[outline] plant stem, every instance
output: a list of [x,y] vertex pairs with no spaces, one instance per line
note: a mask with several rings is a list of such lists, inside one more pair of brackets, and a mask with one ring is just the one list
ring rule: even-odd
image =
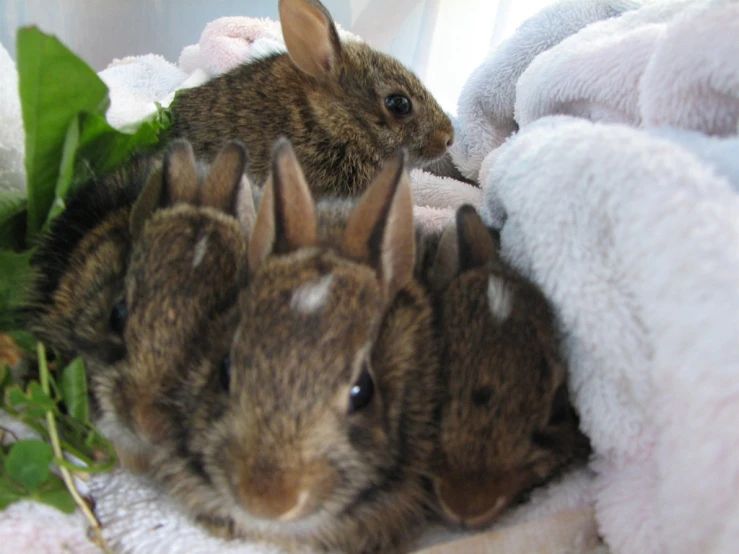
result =
[[[86,501],[82,498],[77,489],[70,470],[62,465],[58,464],[64,482],[75,502],[86,518],[91,526],[95,537],[94,542],[107,554],[114,554],[105,540],[102,535],[100,523],[90,509]],[[48,411],[46,415],[48,429],[52,447],[54,454],[59,461],[64,459],[56,426],[56,421],[52,411]],[[49,383],[49,375],[44,345],[40,341],[37,346],[40,373],[40,377],[42,389],[48,396],[50,392]]]

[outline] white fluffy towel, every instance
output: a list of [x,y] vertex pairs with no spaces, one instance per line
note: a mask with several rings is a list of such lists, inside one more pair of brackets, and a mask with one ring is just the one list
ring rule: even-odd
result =
[[546,7],[523,23],[511,37],[493,49],[485,61],[470,75],[459,96],[457,119],[455,123],[455,142],[451,150],[454,163],[465,177],[477,181],[482,160],[493,149],[497,147],[519,127],[514,120],[514,107],[516,100],[516,84],[520,76],[538,55],[554,46],[567,37],[593,22],[614,17],[641,5],[640,0],[564,0]]
[[[605,124],[563,116],[542,119],[515,135],[496,154],[484,185],[484,218],[502,229],[504,256],[541,286],[553,303],[564,334],[574,401],[595,450],[595,508],[600,530],[614,554],[736,554],[739,537],[739,261],[739,197],[727,178],[731,165],[718,163],[722,147],[674,130],[661,130],[663,137],[617,124]],[[697,156],[687,148],[698,143]]]
[[656,0],[618,17],[592,24],[536,57],[521,76],[516,86],[515,120],[522,127],[541,117],[557,114],[573,115],[595,121],[618,122],[636,126],[672,125],[711,134],[725,135],[736,133],[739,113],[739,4],[734,0]]

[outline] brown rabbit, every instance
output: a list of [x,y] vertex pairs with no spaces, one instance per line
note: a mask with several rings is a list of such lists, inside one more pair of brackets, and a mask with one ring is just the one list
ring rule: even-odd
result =
[[65,211],[55,218],[39,243],[31,261],[34,276],[27,305],[23,311],[27,326],[66,361],[81,353],[107,363],[115,362],[123,356],[124,349],[117,323],[117,305],[123,294],[123,282],[130,250],[129,215],[133,205],[151,174],[162,163],[157,157],[139,156],[104,178],[94,178],[80,188],[68,202]]
[[570,461],[588,457],[589,441],[578,429],[578,419],[568,401],[565,368],[559,354],[552,313],[545,297],[535,286],[500,259],[498,231],[488,230],[472,206],[466,205],[458,209],[456,223],[445,230],[438,245],[434,264],[426,276],[434,292],[441,348],[440,365],[447,395],[442,405],[439,442],[433,461],[434,489],[440,513],[449,522],[470,528],[486,526],[530,488],[543,482]]
[[396,59],[382,53],[359,41],[341,41],[328,10],[317,0],[279,0],[280,21],[288,54],[278,54],[243,65],[198,87],[180,91],[172,104],[173,122],[171,135],[190,139],[198,156],[213,157],[226,139],[238,139],[246,144],[250,159],[249,176],[256,185],[261,185],[268,176],[273,143],[282,135],[291,141],[314,195],[358,195],[369,183],[384,161],[401,147],[406,147],[412,166],[421,166],[442,156],[453,141],[453,124],[417,77]]
[[265,187],[248,251],[251,278],[239,304],[241,318],[231,351],[231,378],[224,392],[216,363],[190,377],[192,398],[181,403],[182,435],[172,451],[192,453],[190,461],[168,455],[159,466],[159,477],[216,534],[277,542],[295,550],[301,544],[323,551],[368,553],[395,552],[422,527],[429,498],[422,471],[433,448],[433,416],[438,388],[430,302],[424,289],[413,280],[414,235],[410,187],[402,156],[392,157],[358,201],[344,225],[331,226],[334,231],[321,235],[318,211],[288,141],[277,142],[272,175]]
[[224,147],[210,168],[197,164],[191,146],[185,141],[174,141],[164,157],[162,170],[153,173],[132,211],[129,220],[133,247],[125,281],[125,315],[119,323],[125,354],[119,363],[94,365],[90,368],[93,389],[100,406],[100,427],[130,459],[128,466],[139,467],[138,461],[147,462],[149,452],[176,430],[171,409],[187,377],[189,365],[208,364],[214,351],[220,363],[227,355],[231,337],[237,320],[233,309],[244,273],[247,241],[244,230],[237,219],[237,202],[244,178],[246,152],[239,143],[231,143]]
[[[211,342],[203,339],[235,318],[224,315],[236,300],[246,249],[246,236],[234,216],[247,158],[242,145],[233,143],[225,147],[210,169],[196,164],[190,145],[178,140],[169,147],[161,164],[149,162],[147,183],[134,202],[128,202],[97,225],[82,240],[83,246],[90,236],[99,238],[96,249],[76,249],[69,258],[73,264],[62,274],[68,285],[68,296],[55,295],[35,325],[52,345],[64,344],[70,352],[84,357],[96,406],[95,418],[102,431],[114,442],[125,466],[144,470],[151,449],[171,431],[169,408],[170,396],[177,390],[187,364],[196,364],[224,340],[217,334]],[[61,298],[84,315],[78,322],[87,333],[83,341],[73,334],[60,336],[58,329],[63,305]],[[219,353],[221,361],[231,342],[227,341]],[[72,222],[60,222],[59,229],[66,230]],[[45,261],[38,259],[43,270]],[[96,286],[102,280],[106,287]],[[112,267],[103,264],[113,261]]]

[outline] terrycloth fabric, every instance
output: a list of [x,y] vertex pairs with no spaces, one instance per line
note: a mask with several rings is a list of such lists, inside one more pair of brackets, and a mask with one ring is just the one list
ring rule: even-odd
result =
[[236,67],[252,57],[254,47],[261,41],[265,41],[264,46],[269,46],[274,51],[281,51],[285,49],[279,22],[271,19],[242,17],[222,17],[206,25],[198,44],[185,47],[182,52],[179,59],[179,67],[190,74],[197,69],[201,69],[212,76],[220,75]]
[[182,86],[189,76],[159,55],[149,54],[148,55],[127,57],[113,60],[99,75],[109,88],[111,104],[105,117],[114,128],[122,129],[156,113],[155,101],[166,107],[170,103],[166,99],[174,91]]
[[18,91],[18,75],[13,61],[5,48],[0,43],[0,98],[0,191],[7,190],[23,190],[26,179],[24,162],[25,142]]
[[649,126],[667,124],[719,136],[736,135],[739,122],[739,3],[733,0],[719,0],[706,5],[699,5],[674,21],[666,30],[664,37],[657,46],[644,72],[640,85],[640,110],[644,125]]
[[634,126],[667,124],[719,135],[735,134],[739,117],[739,4],[731,0],[656,0],[616,18],[592,24],[536,57],[519,79],[516,88],[515,120],[522,127],[541,117],[556,114],[574,115],[596,121],[625,123]]
[[415,206],[414,217],[423,224],[425,229],[432,230],[440,230],[454,220],[456,209],[464,204],[470,204],[476,207],[480,206],[482,199],[482,192],[480,188],[468,184],[448,177],[441,177],[417,168],[410,173]]
[[595,509],[600,529],[614,554],[697,553],[734,554],[739,540],[739,459],[739,340],[739,197],[723,174],[698,157],[710,150],[701,139],[701,154],[694,156],[681,133],[663,129],[667,139],[621,125],[599,124],[563,116],[543,119],[523,130],[499,149],[484,184],[484,218],[497,227],[496,214],[503,213],[502,243],[505,257],[538,284],[554,304],[564,334],[574,401],[596,453]]
[[59,554],[63,553],[86,554],[102,554],[101,550],[86,538],[86,521],[79,511],[68,516],[51,507],[33,502],[23,502],[13,503],[0,512],[0,552],[11,554]]
[[455,142],[451,149],[453,159],[462,174],[469,179],[478,180],[481,161],[488,153],[502,144],[518,127],[514,117],[514,105],[516,101],[516,82],[535,57],[592,22],[614,17],[641,4],[639,0],[568,0],[548,6],[522,24],[514,35],[496,47],[487,58],[469,77],[463,88],[458,101],[458,117],[455,123]]
[[731,137],[724,137],[708,136],[698,132],[671,127],[660,127],[647,130],[652,135],[673,141],[681,145],[705,162],[719,175],[727,179],[734,189],[739,193],[739,130]]
[[[211,77],[227,72],[244,63],[277,52],[282,52],[286,50],[279,22],[266,18],[255,18],[234,16],[220,18],[206,25],[198,44],[185,47],[180,55],[179,62],[180,68],[189,73],[199,69],[203,70]],[[338,24],[336,24],[341,40],[361,40],[358,36],[344,29]]]

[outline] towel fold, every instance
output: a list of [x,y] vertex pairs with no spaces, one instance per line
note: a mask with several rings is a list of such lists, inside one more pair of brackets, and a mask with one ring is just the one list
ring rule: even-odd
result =
[[614,18],[589,25],[535,58],[521,76],[516,86],[515,120],[522,127],[541,117],[557,114],[573,115],[595,121],[624,123],[634,126],[670,125],[724,136],[736,133],[739,120],[739,42],[736,38],[739,27],[739,6],[731,0],[658,0]]
[[470,75],[459,96],[455,143],[451,149],[454,162],[464,176],[478,181],[480,165],[484,157],[518,129],[518,125],[514,119],[514,105],[516,101],[516,84],[520,76],[538,55],[556,45],[592,22],[610,18],[642,5],[638,0],[570,0],[549,5],[522,24],[511,37],[494,48],[483,63]]
[[502,241],[504,257],[540,285],[553,304],[565,338],[573,399],[596,452],[595,507],[600,529],[614,554],[735,553],[739,530],[739,498],[736,494],[739,468],[735,455],[739,440],[739,341],[739,196],[724,175],[679,142],[621,125],[603,124],[562,116],[544,119],[524,129],[500,148],[484,183],[484,215],[503,213]]
[[667,28],[661,41],[657,45],[641,80],[639,108],[645,126],[670,125],[714,135],[725,136],[737,134],[739,122],[739,3],[732,0],[716,0],[703,4],[699,4],[679,16]]

